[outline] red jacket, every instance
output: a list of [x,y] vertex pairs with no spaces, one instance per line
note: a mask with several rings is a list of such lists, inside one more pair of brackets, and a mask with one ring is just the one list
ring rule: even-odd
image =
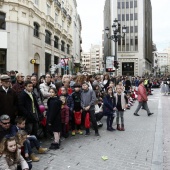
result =
[[61,117],[62,123],[68,124],[69,122],[69,107],[67,105],[63,105],[65,106],[61,108]]
[[143,84],[140,84],[138,88],[138,101],[140,102],[144,102],[148,100],[147,95],[146,89]]

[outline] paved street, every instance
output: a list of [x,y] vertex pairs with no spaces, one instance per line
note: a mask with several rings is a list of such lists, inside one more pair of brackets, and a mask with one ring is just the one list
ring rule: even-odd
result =
[[[155,114],[149,117],[148,117],[145,110],[139,110],[140,117],[133,116],[134,111],[138,103],[137,100],[132,108],[125,112],[125,127],[126,131],[122,132],[118,131],[112,132],[106,131],[105,117],[103,118],[104,126],[100,129],[100,133],[101,137],[95,137],[93,130],[89,137],[82,136],[78,135],[75,137],[70,137],[62,142],[61,150],[52,151],[48,151],[48,153],[44,155],[40,155],[41,159],[39,163],[33,163],[33,170],[57,170],[103,170],[160,170],[164,169],[166,170],[170,170],[170,137],[168,129],[170,129],[170,123],[169,125],[170,117],[169,112],[170,106],[169,104],[170,100],[170,96],[163,96],[159,93],[159,89],[154,89],[153,94],[155,95],[149,96],[149,100],[148,104],[151,111]],[[102,156],[107,156],[108,160],[103,161]],[[50,141],[46,141],[45,146],[49,146]]]

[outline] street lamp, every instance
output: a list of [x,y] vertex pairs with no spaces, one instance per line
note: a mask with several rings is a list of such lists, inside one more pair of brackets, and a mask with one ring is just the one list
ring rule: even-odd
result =
[[110,31],[108,27],[105,28],[105,32],[108,39],[113,40],[115,43],[115,59],[113,60],[117,61],[117,44],[118,40],[125,37],[126,30],[126,26],[124,25],[122,28],[122,34],[123,34],[122,36],[120,31],[119,33],[120,29],[119,31],[119,24],[117,19],[116,18],[113,22],[112,28],[113,30],[113,35],[109,35]]

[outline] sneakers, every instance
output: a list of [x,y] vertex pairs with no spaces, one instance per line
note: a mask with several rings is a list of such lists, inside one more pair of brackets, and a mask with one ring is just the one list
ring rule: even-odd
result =
[[84,133],[80,130],[78,130],[78,134],[82,135]]
[[27,163],[31,163],[33,161],[28,157],[25,158],[25,159]]
[[72,132],[72,136],[75,136],[76,133],[74,129]]
[[38,153],[41,154],[45,153],[47,150],[47,148],[42,148],[41,146],[38,150]]
[[40,159],[36,156],[35,155],[33,152],[30,156],[31,160],[34,162],[38,162]]
[[57,143],[51,143],[51,147],[50,145],[49,149],[55,149],[53,150],[59,149],[59,144]]
[[134,112],[134,116],[141,116],[139,114],[135,113]]
[[150,116],[155,113],[148,113],[148,116]]
[[97,132],[95,132],[95,136],[99,136],[101,135]]

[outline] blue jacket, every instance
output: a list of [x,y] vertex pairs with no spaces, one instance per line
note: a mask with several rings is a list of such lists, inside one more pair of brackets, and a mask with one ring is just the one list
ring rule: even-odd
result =
[[104,115],[109,115],[114,113],[115,111],[114,112],[113,108],[116,107],[115,97],[113,95],[112,99],[109,95],[106,95],[103,100],[103,111]]

